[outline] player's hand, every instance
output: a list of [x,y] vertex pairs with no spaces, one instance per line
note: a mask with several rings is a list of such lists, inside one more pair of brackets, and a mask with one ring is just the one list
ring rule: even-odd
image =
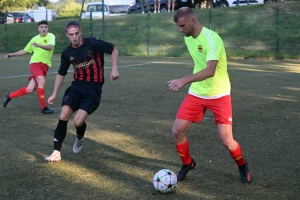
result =
[[4,57],[4,59],[8,59],[13,56],[10,54],[6,54]]
[[169,89],[174,92],[177,92],[178,91],[185,85],[183,80],[181,79],[173,79],[175,80],[171,80],[167,82],[168,84]]
[[40,47],[37,45],[40,45],[36,42],[34,42],[31,44],[35,47]]
[[53,94],[48,98],[48,104],[53,104],[53,102],[56,96]]
[[117,69],[112,69],[110,76],[110,81],[115,80],[119,78],[119,74]]

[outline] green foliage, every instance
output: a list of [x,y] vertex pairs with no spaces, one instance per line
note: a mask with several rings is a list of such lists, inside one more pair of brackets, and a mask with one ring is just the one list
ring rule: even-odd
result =
[[66,2],[61,4],[57,10],[57,17],[61,18],[62,17],[79,16],[80,14],[81,8],[81,4],[73,2],[74,1],[68,0]]
[[13,1],[12,0],[4,2],[2,6],[3,6],[2,9],[3,11],[7,11],[24,10],[24,11],[29,8],[33,8],[33,5],[39,1],[37,0],[15,0]]
[[37,4],[41,7],[46,7],[50,4],[52,4],[48,1],[50,0],[38,0]]
[[[300,59],[299,55],[300,47],[298,46],[300,25],[299,20],[300,14],[294,10],[300,9],[300,5],[296,3],[285,4],[278,12],[278,4],[272,3],[256,6],[244,6],[237,8],[204,9],[198,10],[194,10],[202,25],[215,31],[222,37],[226,48],[228,58],[265,58],[269,59],[280,58],[285,58]],[[139,14],[105,17],[104,22],[104,27],[102,19],[93,19],[91,23],[88,19],[82,19],[81,24],[84,36],[94,36],[115,44],[119,51],[120,55],[137,56],[157,56],[180,57],[188,57],[189,55],[183,40],[183,36],[179,31],[173,21],[173,13],[161,13],[157,15],[151,13],[149,16]],[[15,51],[26,44],[30,38],[37,33],[35,24],[13,24],[7,26],[7,36],[4,28],[0,30],[0,52],[5,52],[6,45],[9,52]],[[76,4],[78,10],[76,12],[70,11],[58,12],[59,18],[66,18],[63,20],[57,20],[50,22],[50,31],[56,35],[57,40],[57,44],[55,48],[55,53],[60,53],[68,42],[65,37],[63,29],[65,23],[71,19],[78,20],[81,4]],[[22,37],[15,33],[22,33]],[[71,5],[67,3],[64,5]]]

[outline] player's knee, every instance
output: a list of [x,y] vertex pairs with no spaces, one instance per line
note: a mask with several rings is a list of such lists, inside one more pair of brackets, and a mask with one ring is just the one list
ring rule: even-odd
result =
[[45,84],[45,78],[43,77],[37,77],[36,80],[38,84],[38,87],[41,88],[42,87],[43,88]]
[[70,117],[69,114],[67,114],[63,112],[61,112],[60,116],[60,120],[67,121],[69,121]]
[[174,139],[178,140],[179,139],[183,138],[185,135],[185,131],[182,130],[177,127],[173,126],[172,131],[172,132]]
[[80,120],[77,119],[77,121],[74,117],[74,123],[75,127],[81,127],[83,125],[84,121]]
[[31,93],[35,91],[35,88],[31,87],[27,87],[26,90],[27,93]]
[[222,138],[221,141],[224,146],[228,149],[232,149],[232,146],[234,146],[236,142],[235,141],[233,138]]

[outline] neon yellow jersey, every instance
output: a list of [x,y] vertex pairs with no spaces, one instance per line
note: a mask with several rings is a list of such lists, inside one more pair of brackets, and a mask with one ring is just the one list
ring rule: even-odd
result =
[[216,70],[214,76],[205,80],[192,83],[189,89],[189,94],[202,98],[206,98],[210,99],[219,98],[226,95],[229,95],[231,89],[229,77],[227,70],[227,61],[226,54],[223,42],[220,36],[215,32],[203,27],[202,31],[197,38],[189,37],[185,37],[185,42],[188,48],[190,54],[193,59],[194,63],[194,67],[193,74],[197,73],[207,67],[206,62],[213,60],[218,60]]
[[[31,55],[30,63],[34,63],[41,62],[48,65],[50,68],[52,64],[52,62],[51,61],[54,50],[55,42],[55,38],[54,34],[50,33],[46,33],[48,34],[44,37],[40,37],[42,36],[38,35],[32,38],[29,43],[28,43],[24,49],[25,51],[29,53],[33,53],[32,57]],[[35,42],[42,45],[46,45],[50,44],[54,47],[50,50],[51,51],[42,49],[43,48],[36,47],[32,45]]]

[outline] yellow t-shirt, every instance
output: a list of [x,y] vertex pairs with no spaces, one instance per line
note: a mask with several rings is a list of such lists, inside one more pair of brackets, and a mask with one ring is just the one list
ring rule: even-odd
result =
[[[31,55],[30,63],[34,63],[41,62],[48,65],[50,68],[52,64],[52,62],[51,61],[54,50],[55,42],[55,38],[54,34],[48,32],[46,36],[42,37],[39,35],[36,36],[31,39],[24,49],[25,51],[29,53],[33,53],[32,57]],[[50,44],[54,46],[53,47],[50,51],[42,49],[43,48],[36,47],[32,45],[35,42],[42,45],[46,45]]]
[[212,99],[221,97],[230,94],[230,89],[231,89],[229,77],[227,70],[227,61],[226,54],[223,42],[219,35],[215,32],[203,27],[202,31],[197,38],[189,37],[185,37],[185,42],[188,48],[190,54],[193,59],[194,63],[194,67],[193,74],[197,73],[207,67],[206,62],[213,60],[218,60],[216,70],[214,76],[205,80],[192,83],[189,89],[189,94],[202,98]]

